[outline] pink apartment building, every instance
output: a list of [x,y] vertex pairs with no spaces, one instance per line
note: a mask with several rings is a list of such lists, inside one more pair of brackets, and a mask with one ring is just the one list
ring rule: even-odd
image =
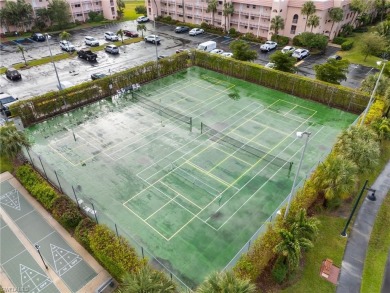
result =
[[[106,19],[112,20],[117,18],[117,0],[65,0],[68,4],[70,9],[71,15],[71,20],[74,21],[78,20],[83,22],[88,19],[88,14],[90,11],[101,12]],[[50,0],[26,0],[26,2],[31,4],[34,11],[41,8],[47,8]],[[5,4],[6,0],[1,0],[0,1],[0,10]],[[5,28],[1,26],[0,32],[5,32]],[[8,1],[12,1],[16,2],[16,0],[7,0]]]
[[[272,34],[270,27],[270,20],[278,14],[285,20],[285,28],[278,33],[291,38],[305,30],[306,16],[300,14],[303,4],[308,1],[302,0],[225,0],[225,1],[234,5],[234,14],[226,20],[226,29],[233,28],[242,33],[250,32],[258,36],[270,39]],[[146,6],[148,10],[148,15],[152,20],[156,16],[170,16],[174,19],[190,23],[199,24],[206,22],[211,24],[212,20],[212,14],[206,12],[207,8],[207,0],[146,0]],[[313,33],[321,33],[329,35],[332,40],[340,30],[343,25],[354,21],[357,15],[353,12],[349,10],[349,4],[351,0],[314,0],[316,8],[316,13],[320,18],[320,23],[318,27],[313,29]],[[334,24],[333,28],[328,16],[328,10],[334,7],[341,7],[344,11],[344,17],[342,21]],[[218,8],[214,15],[214,25],[217,26],[225,27],[225,18],[222,13],[224,0],[218,1]],[[311,28],[307,27],[305,31],[311,31]]]

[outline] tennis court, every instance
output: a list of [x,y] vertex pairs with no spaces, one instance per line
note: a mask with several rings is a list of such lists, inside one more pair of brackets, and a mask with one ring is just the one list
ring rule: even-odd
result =
[[328,152],[339,133],[355,120],[356,116],[309,101],[199,68],[193,67],[187,70],[142,86],[140,90],[133,93],[121,94],[63,115],[27,129],[29,136],[34,140],[33,151],[39,155],[62,177],[72,184],[84,203],[93,202],[99,222],[115,224],[157,256],[159,261],[176,273],[187,285],[192,286],[199,283],[212,271],[222,269],[254,233],[278,207],[289,193],[303,146],[303,140],[296,137],[296,131],[308,131],[312,133],[299,179]]

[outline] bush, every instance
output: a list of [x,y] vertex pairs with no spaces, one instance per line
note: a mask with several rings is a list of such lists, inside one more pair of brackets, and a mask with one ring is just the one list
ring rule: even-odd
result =
[[53,208],[53,215],[56,220],[60,223],[67,229],[74,229],[79,223],[82,219],[82,216],[75,203],[72,202],[68,197],[62,196],[54,200],[52,210]]
[[358,27],[354,29],[353,32],[361,33],[368,32],[368,28],[366,27]]
[[230,28],[229,30],[229,34],[231,37],[235,37],[239,35],[239,34],[236,30],[235,28]]
[[89,236],[90,231],[92,231],[96,225],[94,221],[89,218],[85,218],[80,221],[75,230],[74,236],[76,240],[80,243],[89,251],[91,251]]
[[104,20],[104,17],[102,13],[93,11],[90,11],[88,14],[88,22],[99,22]]
[[295,36],[292,40],[292,44],[295,46],[302,47],[303,45],[301,38],[301,35],[299,35]]
[[343,51],[347,51],[351,49],[352,49],[354,42],[352,40],[348,40],[346,41],[341,44],[341,48]]
[[54,201],[60,197],[58,195],[53,188],[46,183],[38,183],[32,188],[31,192],[38,200],[47,210],[51,211],[53,206]]
[[335,37],[332,42],[335,44],[342,45],[342,42],[343,44],[346,40],[347,42],[347,39],[343,37]]
[[147,15],[147,10],[146,6],[142,5],[139,5],[135,7],[135,10],[136,14],[140,14]]
[[279,257],[275,263],[272,270],[272,275],[273,279],[279,284],[282,284],[283,282],[286,278],[288,271],[288,267],[284,262],[282,257]]
[[342,31],[341,29],[340,36],[343,37],[347,37],[352,35],[354,29],[353,25],[349,24],[346,24],[342,26]]
[[252,42],[262,43],[266,41],[266,39],[263,39],[265,38],[255,36],[253,33],[246,33],[242,35],[241,34],[240,39],[241,39]]
[[285,36],[277,35],[276,37],[275,33],[273,36],[272,34],[271,40],[277,42],[278,44],[278,46],[286,46],[289,42],[290,39],[289,38]]

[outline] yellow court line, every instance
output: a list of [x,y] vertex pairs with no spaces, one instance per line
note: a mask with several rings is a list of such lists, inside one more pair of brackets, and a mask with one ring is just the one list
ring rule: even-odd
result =
[[76,165],[71,161],[68,159],[60,152],[56,149],[54,148],[49,144],[48,146],[56,153],[66,161],[72,165],[73,166],[78,166]]
[[282,100],[283,102],[293,105],[295,105],[304,109],[305,109],[309,110],[313,112],[313,114],[317,112],[318,111],[311,108],[306,107],[292,102],[286,100]]
[[172,198],[158,209],[154,211],[151,215],[150,215],[144,220],[146,221],[156,214],[157,213],[167,205],[173,201],[174,201],[174,199],[180,195],[177,194],[176,196]]
[[[287,119],[301,123],[302,122],[306,120],[304,119],[295,119],[291,117],[293,115],[291,114],[290,114],[291,116],[285,116],[285,113],[280,113],[273,110],[269,110],[269,112],[271,112],[273,114],[281,117],[281,119],[286,119],[287,117]],[[299,116],[298,118],[300,118]]]
[[[254,144],[260,146],[267,149],[270,149],[270,147],[266,146],[254,141],[251,142]],[[250,139],[246,137],[235,132],[232,133],[236,136],[238,136],[246,140],[248,140]],[[272,130],[272,128],[268,128],[268,127],[261,132],[263,132],[268,129]]]
[[285,135],[291,135],[287,132],[283,132],[285,131],[280,130],[268,125],[262,123],[255,120],[252,120],[248,122],[253,122],[263,127],[265,127],[272,130],[272,131]]
[[[217,164],[210,170],[208,171],[211,172],[220,165],[224,162],[230,158],[232,157],[230,155],[226,157]],[[247,141],[246,145],[254,139],[260,135],[265,131],[268,129],[266,128],[265,128],[251,139]],[[232,154],[236,153],[239,149],[238,147],[237,150],[235,150]]]
[[[233,157],[237,160],[242,162],[248,165],[252,165],[252,164],[240,158],[233,155],[232,157]],[[230,155],[230,153],[225,151],[217,146],[216,144],[214,147],[213,145],[213,149],[215,149],[224,153],[228,155]]]
[[294,107],[290,108],[289,111],[286,112],[282,115],[285,116],[295,109],[295,107],[296,109],[298,105],[294,105]]

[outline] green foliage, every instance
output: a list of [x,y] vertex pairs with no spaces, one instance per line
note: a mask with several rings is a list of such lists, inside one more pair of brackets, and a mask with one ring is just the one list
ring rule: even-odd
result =
[[235,28],[230,28],[228,33],[230,33],[228,34],[232,37],[235,37],[239,35],[239,33],[237,32]]
[[344,37],[335,37],[332,42],[335,44],[336,44],[340,45],[346,41],[348,40]]
[[352,49],[354,42],[353,40],[348,40],[346,41],[341,44],[341,48],[343,51],[347,51]]
[[280,15],[276,15],[275,17],[271,19],[270,24],[271,22],[270,29],[270,30],[274,31],[274,34],[277,35],[279,34],[279,30],[280,30],[284,29],[285,23],[284,25],[284,20]]
[[261,37],[256,36],[252,33],[246,33],[242,35],[240,35],[240,39],[248,41],[253,42],[261,43],[265,41],[265,39]]
[[133,273],[126,273],[122,278],[122,282],[121,287],[119,291],[121,293],[139,293],[143,292],[152,293],[171,293],[177,292],[175,283],[167,278],[162,272],[154,270],[147,266],[145,266]]
[[302,47],[303,45],[300,35],[296,35],[295,37],[294,35],[292,42],[294,46]]
[[142,37],[143,39],[143,34],[145,30],[146,33],[147,28],[146,30],[146,25],[144,24],[137,24],[137,31],[141,31]]
[[306,31],[307,24],[309,17],[310,16],[314,14],[316,10],[316,7],[313,1],[305,1],[301,9],[301,14],[305,16],[306,16],[305,31]]
[[376,32],[381,36],[383,37],[388,41],[390,41],[390,20],[386,20],[378,24],[375,28]]
[[379,81],[378,80],[380,74],[378,73],[374,74],[371,74],[366,77],[361,83],[360,90],[365,92],[370,95],[373,91],[377,82],[378,81],[378,85],[377,86],[376,91],[376,95],[379,96],[385,96],[390,84],[390,77],[388,77],[384,74],[383,73]]
[[67,28],[70,20],[70,14],[71,16],[69,5],[66,1],[62,0],[51,0],[48,5],[48,9],[50,12],[50,19],[56,24],[56,28],[61,29]]
[[342,20],[344,16],[344,12],[342,8],[338,7],[333,7],[328,10],[328,16],[331,21],[332,21],[332,25],[330,30],[329,35],[330,36],[333,30],[334,24],[337,22],[343,21]]
[[91,251],[89,236],[90,231],[92,231],[96,225],[96,223],[88,217],[86,217],[80,221],[75,230],[74,236],[77,241],[82,244],[84,248],[85,248],[89,251]]
[[377,132],[378,136],[382,141],[384,139],[389,140],[390,138],[390,119],[385,117],[381,117],[383,118],[376,119],[373,123],[372,126],[375,131]]
[[212,16],[212,25],[214,25],[214,16],[216,11],[217,13],[218,1],[216,0],[211,0],[207,1],[207,7],[206,12],[209,13],[211,12]]
[[135,250],[129,244],[127,240],[122,237],[118,237],[107,227],[103,225],[96,225],[92,231],[88,234],[91,251],[93,252],[96,257],[104,266],[113,277],[117,279],[122,279],[122,278],[126,272],[135,273],[145,264],[146,260],[140,260],[136,254]]
[[295,64],[296,62],[296,58],[291,57],[291,54],[285,54],[280,51],[276,51],[275,53],[270,56],[270,62],[274,63],[275,65],[274,69],[286,72],[294,73],[296,70]]
[[0,156],[3,156],[12,159],[16,158],[20,153],[23,147],[30,148],[31,144],[28,139],[24,132],[18,131],[14,124],[10,123],[6,123],[6,124],[0,127]]
[[328,42],[328,38],[322,34],[315,34],[311,32],[305,32],[301,34],[295,37],[294,36],[295,42],[295,44],[293,39],[293,44],[297,46],[301,46],[305,47],[309,49],[317,49],[323,51],[324,51],[326,47]]
[[256,59],[257,57],[257,52],[254,50],[250,50],[250,45],[246,42],[239,40],[235,40],[237,41],[233,41],[230,45],[230,49],[231,49],[233,53],[233,57],[238,60],[245,61],[251,61]]
[[215,272],[208,276],[204,282],[197,288],[196,293],[205,293],[224,292],[247,293],[252,293],[256,292],[256,287],[252,284],[251,284],[249,280],[241,279],[236,276],[231,272],[223,272],[219,273]]
[[279,35],[272,35],[271,38],[271,40],[277,42],[278,44],[278,46],[286,46],[289,42],[290,39],[288,37]]
[[117,19],[123,19],[125,12],[126,5],[124,1],[125,0],[117,0]]
[[55,219],[63,226],[67,229],[74,229],[79,223],[82,219],[82,216],[75,203],[67,197],[65,196],[61,196],[56,199],[53,203],[52,212]]
[[91,22],[100,22],[104,20],[104,17],[102,13],[100,12],[90,11],[88,14],[88,20],[86,21]]
[[142,5],[139,5],[135,7],[135,10],[136,14],[140,14],[147,15],[147,10],[146,6]]
[[12,173],[14,169],[13,166],[11,159],[8,158],[4,156],[0,156],[0,174],[4,172],[8,172]]
[[[342,25],[342,31],[341,29],[340,36],[343,37],[347,37],[352,35],[354,29],[353,25],[352,25],[349,23]],[[334,43],[334,40],[333,41]],[[340,44],[341,46],[341,43]]]
[[385,47],[387,46],[386,41],[383,37],[376,34],[370,33],[369,34],[365,34],[362,38],[360,44],[360,52],[365,56],[364,61],[366,61],[367,57],[370,55],[378,55],[382,52],[383,52]]
[[275,263],[272,270],[272,276],[275,281],[279,284],[282,284],[285,279],[286,279],[288,272],[288,266],[284,263],[283,259],[284,261],[283,257],[279,257]]
[[310,15],[307,21],[307,24],[310,28],[311,26],[311,33],[314,27],[315,28],[319,26],[320,22],[320,17],[314,14],[315,15]]
[[349,63],[347,60],[343,60],[329,59],[326,63],[315,65],[314,67],[316,74],[316,78],[323,81],[335,84],[340,84],[340,82],[347,79],[347,75],[348,71]]

